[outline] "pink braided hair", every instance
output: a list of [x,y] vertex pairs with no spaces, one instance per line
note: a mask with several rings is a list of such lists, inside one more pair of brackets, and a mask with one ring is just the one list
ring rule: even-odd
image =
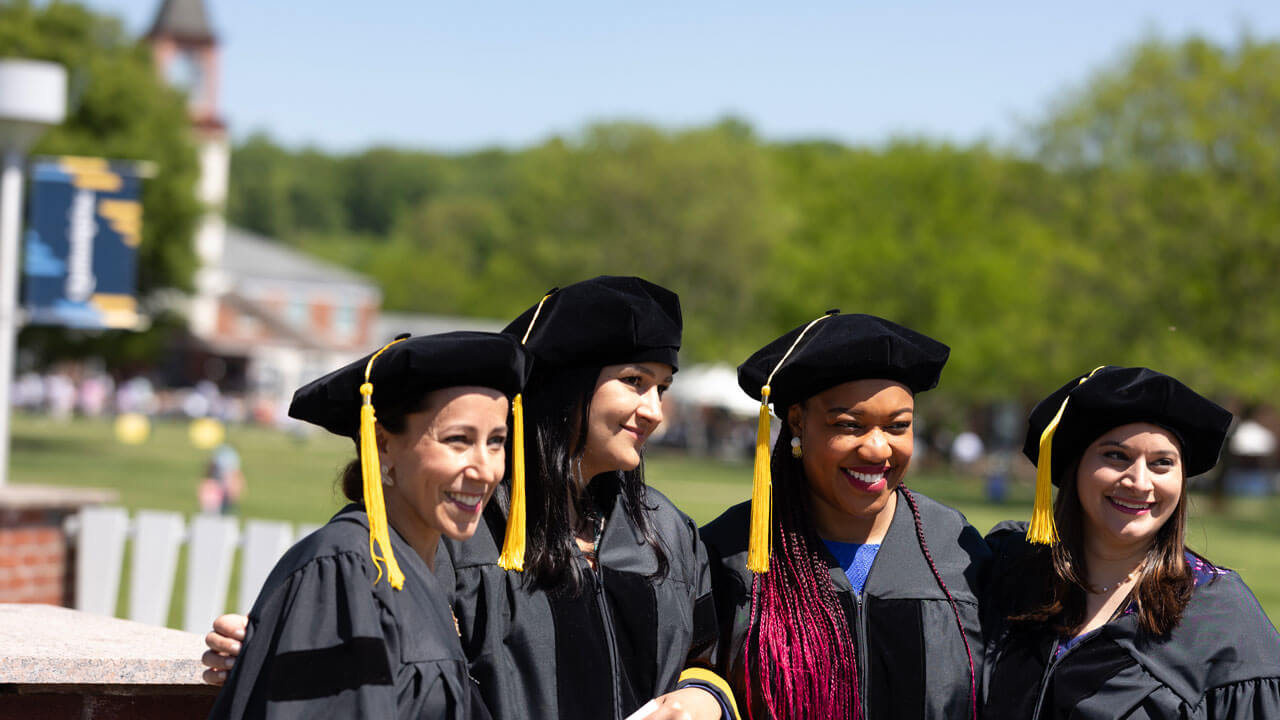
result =
[[775,446],[772,460],[775,483],[774,497],[775,517],[779,519],[769,572],[753,578],[748,635],[744,649],[744,673],[757,702],[748,702],[748,716],[754,720],[758,701],[769,717],[859,720],[861,707],[855,645],[823,555],[817,550],[819,542],[802,510],[804,488],[795,476],[794,463],[790,462],[788,438],[782,437]]

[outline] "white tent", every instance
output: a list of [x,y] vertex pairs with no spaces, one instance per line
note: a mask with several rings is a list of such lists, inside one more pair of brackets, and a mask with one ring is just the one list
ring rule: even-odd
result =
[[1230,442],[1230,451],[1236,455],[1264,457],[1272,454],[1276,447],[1276,439],[1274,434],[1264,426],[1252,420],[1243,420],[1232,436]]
[[746,395],[738,386],[736,372],[734,367],[724,364],[698,365],[680,370],[668,394],[675,401],[684,405],[721,408],[735,415],[743,417],[754,417],[758,414],[759,403]]

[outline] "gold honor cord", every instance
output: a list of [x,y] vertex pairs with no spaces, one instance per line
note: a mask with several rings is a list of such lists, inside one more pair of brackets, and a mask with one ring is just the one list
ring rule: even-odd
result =
[[[1057,412],[1042,432],[1037,457],[1037,473],[1035,497],[1032,517],[1027,536],[1027,542],[1052,546],[1059,540],[1054,519],[1052,505],[1052,443],[1054,435],[1067,407],[1070,396],[1069,391]],[[1105,366],[1100,366],[1080,380],[1077,387],[1090,378]]]
[[772,536],[770,451],[768,445],[770,433],[769,402],[773,377],[786,361],[810,329],[819,322],[835,315],[839,311],[833,310],[811,321],[801,332],[781,359],[770,373],[761,391],[761,404],[758,418],[752,492],[747,567],[752,573],[761,574],[768,572]]
[[[518,393],[514,398],[512,404],[513,423],[512,454],[512,468],[510,508],[504,539],[503,548],[497,564],[505,570],[523,571],[526,542],[526,498],[522,393]],[[521,341],[522,346],[526,344],[544,304],[557,291],[553,289],[545,295],[538,304]]]
[[[359,389],[362,399],[359,433],[359,447],[362,476],[363,494],[370,530],[370,553],[378,574],[374,584],[382,577],[382,568],[378,563],[379,559],[385,564],[388,581],[394,589],[400,590],[404,582],[404,575],[398,565],[391,545],[384,501],[375,429],[376,418],[371,396],[374,389],[369,379],[374,361],[388,348],[404,339],[400,338],[389,343],[375,353],[367,363],[364,375],[365,381]],[[375,543],[381,548],[381,558]]]

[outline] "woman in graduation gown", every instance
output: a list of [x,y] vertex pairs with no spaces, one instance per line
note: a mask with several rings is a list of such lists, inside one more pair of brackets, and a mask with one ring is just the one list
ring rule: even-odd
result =
[[644,484],[641,448],[663,420],[661,397],[675,374],[683,324],[676,294],[639,278],[602,276],[553,291],[511,323],[505,331],[521,338],[535,359],[535,370],[523,395],[527,486],[503,485],[472,540],[447,543],[455,585],[455,609],[472,671],[495,718],[623,719],[657,698],[652,718],[714,718],[735,716],[728,685],[696,661],[708,653],[716,632],[708,562],[693,522],[664,496]]
[[[708,667],[717,631],[708,560],[693,521],[644,481],[641,448],[663,420],[661,397],[675,374],[683,324],[677,295],[640,278],[603,276],[551,291],[503,331],[521,340],[535,359],[534,371],[522,396],[516,434],[526,436],[526,452],[488,507],[474,537],[461,543],[446,539],[436,574],[452,593],[461,641],[488,709],[497,718],[625,719],[645,706],[648,719],[737,717],[729,686]],[[234,652],[240,617],[222,616],[209,636],[205,664],[220,669]],[[220,670],[206,671],[207,680],[218,682]],[[516,469],[527,468],[528,483]]]
[[[1001,524],[989,536],[994,551],[992,599],[986,606],[994,636],[987,649],[986,718],[1207,719],[1280,718],[1280,637],[1239,575],[1186,549],[1187,479],[1216,465],[1232,415],[1171,377],[1148,369],[1106,366],[1068,382],[1037,405],[1031,415],[1024,453],[1038,466],[1037,506],[1031,524]],[[1050,511],[1050,483],[1060,487]]]
[[358,457],[343,473],[343,490],[352,503],[286,553],[271,572],[251,610],[244,645],[213,710],[211,718],[455,718],[490,717],[477,694],[450,610],[448,591],[432,574],[439,538],[466,539],[480,526],[481,511],[503,474],[509,398],[519,392],[526,378],[526,355],[514,338],[492,333],[453,333],[399,340],[296,391],[289,414],[357,441]]
[[[767,344],[739,367],[739,385],[762,404],[752,502],[733,507],[701,530],[712,561],[721,636],[715,662],[752,718],[835,718],[954,719],[975,717],[981,641],[977,589],[988,552],[980,534],[958,512],[906,488],[904,480],[912,454],[915,396],[935,386],[950,351],[944,344],[889,321],[868,315],[838,315],[834,311]],[[782,422],[770,459],[767,447],[770,400]]]

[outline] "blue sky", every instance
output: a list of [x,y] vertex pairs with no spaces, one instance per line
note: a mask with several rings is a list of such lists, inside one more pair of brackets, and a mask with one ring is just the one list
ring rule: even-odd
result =
[[[1197,0],[1078,0],[1072,3],[990,2],[675,2],[444,3],[409,0],[204,0],[222,42],[222,108],[236,138],[261,129],[291,147],[312,144],[336,152],[379,144],[452,151],[495,145],[517,148],[578,130],[591,121],[626,118],[673,128],[702,125],[728,114],[743,118],[767,139],[825,138],[852,144],[874,144],[896,135],[920,135],[964,144],[982,139],[1010,143],[1023,123],[1038,118],[1053,98],[1081,83],[1147,34],[1179,39],[1193,32],[1223,43],[1234,42],[1245,27],[1257,38],[1280,38],[1280,3]],[[134,32],[145,31],[160,0],[89,0],[90,7],[120,15]]]

